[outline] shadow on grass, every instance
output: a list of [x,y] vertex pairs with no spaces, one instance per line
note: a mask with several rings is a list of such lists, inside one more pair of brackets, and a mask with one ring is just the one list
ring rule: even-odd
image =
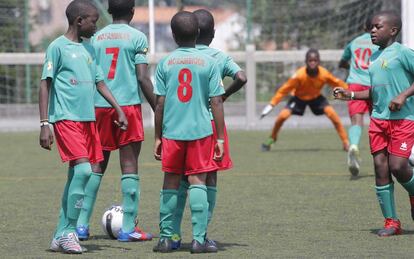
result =
[[[228,249],[226,248],[235,247],[245,247],[249,246],[247,244],[231,243],[227,243],[223,242],[215,241],[218,247],[218,250],[221,251],[225,251]],[[190,252],[191,244],[192,243],[182,243],[181,248],[178,250],[174,251],[174,253],[185,252]]]
[[[401,236],[402,235],[414,235],[414,230],[404,230],[403,228]],[[370,230],[371,234],[373,234],[377,235],[377,234],[380,229],[372,229]]]
[[349,180],[351,181],[355,181],[361,179],[369,177],[374,177],[373,173],[372,175],[363,175],[353,176],[351,175]]
[[83,246],[89,250],[85,253],[91,253],[99,251],[102,251],[106,249],[104,248],[116,249],[128,251],[133,249],[129,248],[118,246],[112,244],[108,245],[104,245],[90,244],[82,244],[82,246]]
[[320,152],[324,151],[333,152],[344,152],[342,153],[347,154],[342,149],[330,148],[282,148],[280,149],[275,149],[268,151],[260,151],[263,153],[267,153],[267,152],[271,153],[286,152]]

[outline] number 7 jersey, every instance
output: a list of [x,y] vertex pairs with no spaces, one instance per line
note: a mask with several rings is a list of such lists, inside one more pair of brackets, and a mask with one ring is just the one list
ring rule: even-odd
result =
[[209,112],[209,98],[222,95],[225,92],[221,82],[220,73],[215,59],[203,53],[195,48],[178,48],[159,62],[156,72],[156,81],[154,91],[155,95],[165,96],[164,112],[163,117],[162,134],[164,138],[176,140],[194,140],[203,138],[213,134]]
[[[111,91],[115,98],[121,106],[133,105],[142,103],[142,99],[138,90],[139,86],[137,80],[135,65],[140,64],[148,64],[146,56],[148,48],[147,38],[143,33],[132,27],[126,24],[110,24],[105,27],[96,33],[92,39],[92,45],[94,46],[97,58],[97,62],[104,72],[105,82],[108,87]],[[95,96],[95,107],[111,107],[109,103],[98,93]]]
[[358,84],[366,86],[371,86],[370,78],[368,72],[369,61],[371,56],[379,47],[373,44],[372,43],[369,33],[364,33],[351,41],[346,47],[341,60],[350,61],[350,69],[348,77],[346,81],[349,84]]

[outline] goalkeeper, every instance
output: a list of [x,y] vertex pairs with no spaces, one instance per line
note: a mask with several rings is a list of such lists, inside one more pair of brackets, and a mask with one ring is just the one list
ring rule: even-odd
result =
[[320,56],[318,50],[314,49],[309,49],[306,54],[306,65],[298,69],[295,73],[285,84],[280,87],[272,98],[270,102],[263,110],[261,114],[261,118],[269,114],[276,105],[287,95],[291,92],[292,96],[286,106],[279,114],[273,127],[271,135],[262,145],[262,151],[270,151],[272,144],[276,142],[278,133],[284,123],[292,114],[301,116],[305,113],[306,106],[309,106],[315,115],[320,115],[325,114],[332,122],[342,142],[344,151],[347,151],[349,146],[347,134],[341,122],[339,117],[331,105],[330,105],[325,97],[321,95],[321,91],[325,84],[329,84],[333,88],[337,86],[348,88],[345,82],[335,77],[326,69],[320,65]]

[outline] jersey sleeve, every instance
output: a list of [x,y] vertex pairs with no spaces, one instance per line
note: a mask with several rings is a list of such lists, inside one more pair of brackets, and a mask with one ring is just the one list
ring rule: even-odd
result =
[[47,48],[46,52],[45,61],[43,65],[42,74],[41,79],[43,80],[48,78],[52,78],[53,79],[56,75],[57,70],[59,65],[61,55],[60,50],[56,45],[52,44]]
[[341,87],[345,89],[348,89],[348,85],[342,80],[334,76],[329,72],[327,70],[326,75],[326,83],[330,85],[332,88],[337,87]]
[[401,63],[404,68],[405,69],[413,75],[414,75],[414,50],[413,50],[409,48],[402,48],[400,52],[400,57]]
[[235,63],[233,59],[229,56],[227,56],[226,59],[224,67],[223,76],[223,78],[227,76],[233,78],[233,80],[237,72],[241,71],[241,69],[237,63]]
[[351,47],[351,43],[349,43],[345,48],[342,56],[341,59],[347,61],[351,60],[352,56]]
[[160,62],[157,66],[155,76],[155,81],[154,90],[153,90],[155,95],[165,96],[166,94],[166,86],[165,77],[163,69],[163,62]]
[[288,81],[283,84],[276,92],[272,98],[270,102],[273,106],[277,105],[283,98],[294,90],[299,85],[299,81],[297,77],[297,76],[296,72],[292,77],[288,79]]
[[104,80],[105,79],[103,70],[102,69],[100,65],[96,64],[96,70],[95,83],[97,83]]
[[136,44],[135,53],[135,64],[148,64],[147,56],[146,56],[148,49],[148,44],[146,36],[142,34],[143,35],[139,36]]
[[214,64],[210,72],[209,81],[209,97],[213,97],[223,95],[225,92],[220,75],[218,67],[216,64]]

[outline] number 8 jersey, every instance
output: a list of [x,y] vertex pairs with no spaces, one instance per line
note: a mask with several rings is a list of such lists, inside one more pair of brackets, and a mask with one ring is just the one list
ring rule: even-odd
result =
[[[146,56],[148,48],[147,38],[143,33],[132,27],[126,24],[109,24],[101,30],[97,32],[91,40],[96,52],[97,62],[104,72],[105,82],[118,102],[122,106],[133,105],[142,103],[142,99],[138,90],[138,84],[136,74],[135,65],[140,64],[148,64]],[[98,93],[95,96],[95,107],[111,107],[109,103]]]
[[154,89],[155,95],[165,96],[164,112],[163,116],[162,135],[164,138],[176,140],[194,140],[203,138],[213,134],[209,112],[209,98],[222,95],[225,92],[222,84],[219,70],[215,59],[203,53],[195,48],[178,48],[166,57],[161,60],[157,66],[156,73],[156,83]]
[[369,60],[371,56],[379,47],[373,44],[372,43],[369,33],[364,33],[351,41],[346,47],[341,60],[350,61],[350,69],[348,77],[346,81],[349,84],[358,84],[366,86],[371,86],[370,79],[368,72]]

